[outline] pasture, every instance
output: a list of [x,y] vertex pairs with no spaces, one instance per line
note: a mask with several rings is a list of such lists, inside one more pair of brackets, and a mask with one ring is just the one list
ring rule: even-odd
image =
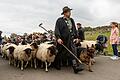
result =
[[[111,32],[103,31],[105,32],[101,31],[102,32],[98,31],[94,31],[92,32],[88,31],[86,32],[85,33],[85,39],[88,40],[96,40],[97,36],[102,34],[103,35],[107,36],[108,40],[107,45],[109,46],[104,50],[107,51],[108,51],[108,55],[113,55],[112,50],[112,48],[109,41],[110,33]],[[117,48],[120,49],[120,47]]]

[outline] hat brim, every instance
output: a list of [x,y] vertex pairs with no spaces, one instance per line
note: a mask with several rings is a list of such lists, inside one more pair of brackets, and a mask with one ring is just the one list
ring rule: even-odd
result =
[[66,11],[64,11],[60,14],[62,15],[66,12],[73,10],[74,9],[70,9]]

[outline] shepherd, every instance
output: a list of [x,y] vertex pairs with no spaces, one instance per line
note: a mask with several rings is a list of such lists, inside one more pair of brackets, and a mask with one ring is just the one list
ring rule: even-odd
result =
[[[75,55],[77,56],[77,54],[74,47],[75,47],[73,44],[74,39],[78,38],[77,37],[77,31],[76,29],[74,20],[69,16],[71,16],[71,12],[72,8],[71,10],[68,6],[66,6],[63,8],[63,12],[60,14],[64,16],[59,18],[58,18],[56,22],[55,31],[55,36],[57,40],[57,45],[58,53],[55,60],[55,68],[60,70],[61,68],[61,62],[63,59],[65,63],[67,59],[70,63],[71,62],[74,72],[75,73],[79,73],[77,72],[84,70],[79,66],[82,65],[78,63],[76,59],[72,56],[70,54],[68,57],[69,52],[66,50],[65,49],[62,45],[63,44],[69,48],[74,54]],[[65,57],[64,59],[62,58]]]

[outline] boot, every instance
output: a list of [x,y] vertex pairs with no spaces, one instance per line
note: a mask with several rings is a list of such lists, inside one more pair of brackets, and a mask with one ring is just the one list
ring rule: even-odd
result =
[[76,73],[76,75],[79,71],[83,71],[84,69],[84,65],[82,64],[78,64],[76,60],[72,60],[74,73]]
[[60,59],[56,57],[54,62],[53,63],[54,68],[58,70],[61,70],[61,60]]

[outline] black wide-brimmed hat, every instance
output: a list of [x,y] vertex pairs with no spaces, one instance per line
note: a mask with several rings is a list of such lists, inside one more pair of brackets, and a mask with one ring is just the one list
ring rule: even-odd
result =
[[81,25],[81,23],[77,23],[77,25]]
[[63,12],[60,14],[62,15],[66,12],[73,10],[71,9],[67,6],[66,6],[63,8]]

